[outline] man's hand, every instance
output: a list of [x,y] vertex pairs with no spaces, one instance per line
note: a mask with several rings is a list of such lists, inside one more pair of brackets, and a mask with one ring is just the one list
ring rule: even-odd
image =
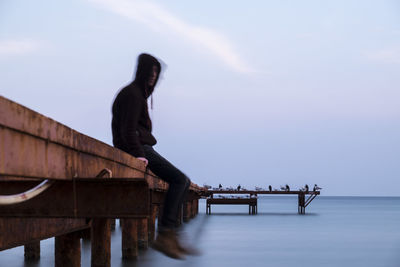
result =
[[144,162],[146,167],[147,167],[148,163],[148,160],[146,158],[142,157],[138,157],[136,158]]

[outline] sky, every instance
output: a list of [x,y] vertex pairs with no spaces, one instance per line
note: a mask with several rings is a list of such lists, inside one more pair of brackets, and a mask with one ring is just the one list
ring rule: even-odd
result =
[[197,184],[232,186],[242,185],[247,188],[289,185],[294,189],[317,183],[322,189],[322,195],[349,196],[400,196],[400,106],[400,2],[395,0],[369,1],[340,0],[266,1],[198,1],[74,0],[62,1],[40,0],[0,0],[0,94],[85,134],[112,145],[111,122],[111,105],[117,91],[132,80],[138,54],[147,52],[162,60],[166,66],[154,94],[154,107],[151,113],[157,144],[155,149],[182,170]]

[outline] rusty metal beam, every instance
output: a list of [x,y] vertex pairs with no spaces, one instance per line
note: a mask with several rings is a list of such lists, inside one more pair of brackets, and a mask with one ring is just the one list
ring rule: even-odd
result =
[[38,241],[52,237],[88,228],[90,226],[86,219],[53,218],[0,218],[0,231],[1,235],[0,242],[0,251],[14,247]]
[[[2,217],[58,217],[81,218],[98,218],[145,217],[150,214],[149,207],[150,199],[148,185],[144,179],[124,179],[113,178],[109,179],[76,179],[73,181],[57,181],[48,189],[36,197],[26,202],[13,205],[4,206],[0,206],[0,213]],[[30,182],[17,181],[9,182],[0,182],[0,191],[2,194],[13,193],[27,187]]]

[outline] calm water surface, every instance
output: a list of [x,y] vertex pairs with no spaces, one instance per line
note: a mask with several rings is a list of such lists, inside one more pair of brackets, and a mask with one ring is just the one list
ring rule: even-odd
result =
[[[400,267],[400,198],[358,197],[317,197],[307,209],[305,215],[297,215],[297,197],[280,196],[259,198],[258,210],[259,214],[254,216],[248,215],[248,206],[213,206],[212,215],[205,215],[205,201],[200,201],[200,214],[184,226],[184,232],[188,241],[198,247],[202,252],[201,256],[189,257],[184,261],[172,260],[151,249],[141,253],[139,259],[134,262],[121,260],[121,230],[118,225],[112,235],[112,266],[123,267],[133,266],[152,267],[185,266],[189,267],[212,266],[235,266],[242,267],[271,266],[275,267],[292,266],[325,266]],[[23,262],[23,246],[0,252],[0,267],[43,267],[54,266],[54,239],[41,241],[41,259],[37,262]],[[90,243],[82,241],[82,266],[90,266]]]

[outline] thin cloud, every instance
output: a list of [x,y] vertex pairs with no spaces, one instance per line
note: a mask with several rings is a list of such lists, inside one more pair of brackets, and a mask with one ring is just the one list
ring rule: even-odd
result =
[[22,55],[36,51],[40,46],[39,46],[38,42],[31,40],[0,40],[0,56],[18,55]]
[[365,52],[366,57],[371,60],[383,63],[400,64],[400,45],[399,47],[395,47],[383,49],[375,51],[373,51]]
[[243,73],[257,72],[246,63],[235,50],[234,47],[228,39],[220,33],[208,28],[192,25],[184,21],[166,10],[158,4],[148,1],[134,0],[136,1],[118,0],[88,0],[115,13],[144,24],[155,31],[163,32],[166,30],[175,34],[189,41],[194,45],[204,47],[211,53],[218,57],[225,64],[235,71]]

